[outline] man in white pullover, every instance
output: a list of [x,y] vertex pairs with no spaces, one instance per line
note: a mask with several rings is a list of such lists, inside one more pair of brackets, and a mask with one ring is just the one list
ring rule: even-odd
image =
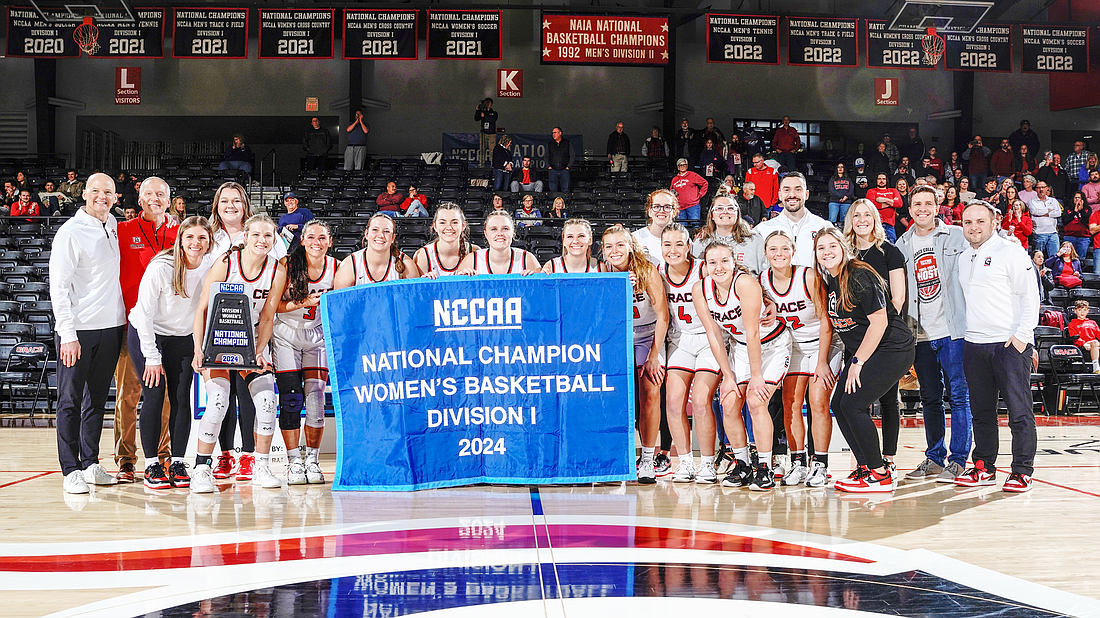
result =
[[[779,199],[784,211],[774,217],[758,224],[754,230],[763,240],[772,232],[778,230],[784,231],[796,241],[796,250],[792,260],[793,264],[810,268],[814,268],[814,240],[818,232],[824,227],[830,225],[828,221],[812,213],[806,208],[805,203],[809,196],[807,181],[804,175],[799,172],[789,172],[781,179],[779,187]],[[768,261],[762,256],[761,263],[766,266]]]
[[[57,369],[58,399],[56,414],[59,461],[64,475],[64,491],[76,494],[89,492],[88,483],[111,486],[116,480],[97,462],[105,404],[124,334],[125,314],[119,278],[119,253],[116,221],[110,214],[118,199],[113,179],[98,172],[89,178],[83,191],[85,205],[59,229],[54,238],[49,266],[50,290],[55,322],[55,342],[59,351],[59,363]],[[82,411],[82,398],[87,387],[91,407]]]
[[968,487],[995,484],[997,454],[999,445],[997,408],[999,394],[1003,397],[1008,411],[1012,442],[1012,472],[1002,488],[1007,492],[1025,492],[1031,489],[1033,466],[1037,440],[1030,388],[1034,335],[1040,304],[1032,261],[1020,247],[994,234],[995,209],[986,202],[975,200],[963,212],[963,230],[970,247],[959,259],[959,276],[966,302],[967,321],[964,348],[964,369],[970,394],[974,443],[972,455],[973,466],[955,479],[956,485]]

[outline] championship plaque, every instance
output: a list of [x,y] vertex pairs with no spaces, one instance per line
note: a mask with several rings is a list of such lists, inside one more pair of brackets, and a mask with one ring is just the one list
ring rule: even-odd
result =
[[222,282],[215,287],[209,301],[203,351],[203,359],[202,368],[207,369],[230,369],[253,370],[261,368],[256,362],[255,339],[248,286],[240,283],[226,283]]

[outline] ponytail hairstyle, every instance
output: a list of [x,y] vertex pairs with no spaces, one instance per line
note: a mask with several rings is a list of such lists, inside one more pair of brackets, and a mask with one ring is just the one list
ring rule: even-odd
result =
[[232,181],[228,181],[219,186],[214,196],[210,224],[212,228],[216,231],[224,229],[224,223],[218,211],[218,203],[224,191],[232,189],[238,191],[243,201],[243,208],[242,221],[248,222],[253,214],[247,190],[239,183]]
[[816,248],[821,239],[827,236],[831,236],[839,242],[843,250],[840,271],[836,277],[839,290],[838,304],[846,311],[853,311],[855,304],[853,291],[851,287],[851,275],[857,269],[866,270],[884,291],[887,285],[882,277],[867,263],[854,257],[854,252],[844,233],[832,225],[827,225],[817,233],[814,244],[814,255],[815,269],[818,275],[818,285],[813,299],[816,305],[820,302],[822,307],[827,307],[827,287],[824,279],[831,276],[825,267],[819,264],[817,260]]
[[[570,218],[565,221],[562,226],[562,257],[564,258],[567,254],[567,249],[564,242],[565,229],[570,226],[579,226],[584,228],[590,237],[594,242],[592,226],[589,221],[583,218]],[[590,244],[588,251],[587,259],[591,259],[592,253]]]
[[161,251],[155,258],[168,259],[169,254],[173,262],[172,288],[175,293],[184,298],[189,298],[185,283],[187,270],[183,247],[183,233],[194,227],[202,227],[208,235],[209,244],[206,253],[209,254],[213,247],[213,228],[206,218],[199,216],[191,216],[184,220],[180,225],[177,231],[176,240],[172,248]]
[[487,227],[490,219],[497,217],[505,218],[507,220],[513,231],[513,237],[516,229],[516,224],[512,214],[505,210],[504,210],[490,212],[486,217],[483,226],[483,230]]
[[662,231],[661,237],[662,251],[663,254],[663,237],[668,234],[673,233],[682,235],[686,245],[686,252],[685,261],[690,265],[695,259],[691,252],[692,237],[688,229],[684,226],[676,221],[671,221]]
[[635,275],[634,293],[647,291],[649,282],[656,272],[656,268],[648,259],[634,236],[621,224],[616,224],[606,229],[601,238],[601,242],[606,242],[608,237],[615,234],[622,234],[629,240],[631,248],[627,263],[627,270]]
[[[287,300],[297,303],[302,302],[308,298],[310,281],[308,269],[308,258],[304,245],[300,242],[297,247],[291,252],[287,259],[287,275],[285,295]],[[315,226],[319,226],[325,229],[330,238],[333,234],[330,225],[321,219],[312,219],[301,227],[303,237],[306,229]]]
[[466,256],[471,245],[469,226],[465,217],[465,213],[459,205],[451,201],[440,202],[436,210],[430,230],[431,235],[429,242],[438,242],[439,238],[438,234],[435,229],[436,219],[441,211],[455,211],[461,219],[463,227],[462,231],[460,235],[458,252],[459,262]]

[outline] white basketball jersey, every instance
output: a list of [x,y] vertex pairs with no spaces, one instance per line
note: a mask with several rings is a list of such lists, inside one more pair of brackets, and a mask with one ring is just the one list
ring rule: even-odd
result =
[[[456,262],[453,268],[446,268],[443,264],[438,252],[437,242],[432,242],[424,247],[424,252],[429,264],[429,271],[434,273],[438,276],[448,276],[457,274],[459,264],[461,263],[461,259]],[[467,253],[471,249],[467,244]]]
[[693,258],[689,258],[689,271],[682,281],[677,282],[669,272],[667,263],[663,263],[658,266],[658,270],[661,274],[666,292],[669,311],[671,315],[670,330],[675,330],[687,334],[699,334],[705,332],[705,328],[700,321],[692,299],[692,291],[694,284],[702,278],[701,272],[704,265],[703,261]]
[[[735,291],[737,278],[741,276],[747,276],[745,272],[738,272],[731,283],[731,287],[726,302],[719,302],[717,286],[712,277],[704,278],[703,289],[711,315],[718,325],[722,328],[723,332],[737,343],[743,345],[747,344],[740,300]],[[766,334],[761,330],[761,343],[766,343],[777,337],[783,332],[784,324],[783,320],[777,320],[776,324],[770,332]]]
[[[317,306],[305,307],[276,315],[276,320],[294,329],[307,330],[316,328],[321,325],[320,308],[318,304]],[[338,262],[334,257],[326,256],[323,272],[318,280],[309,279],[309,293],[326,292],[333,289],[334,276],[338,266]],[[287,299],[285,292],[283,300]]]
[[819,340],[820,330],[820,319],[816,313],[813,298],[808,289],[807,282],[807,269],[803,266],[794,266],[790,284],[784,295],[773,284],[770,268],[760,274],[760,284],[777,303],[777,318],[783,320],[791,331],[794,341],[798,343],[811,343]]
[[373,277],[367,265],[365,254],[368,249],[361,249],[351,254],[353,269],[355,276],[355,285],[361,285],[389,281],[395,281],[400,279],[400,275],[397,271],[395,258],[390,257],[384,274],[378,278]]
[[648,331],[651,336],[657,320],[657,314],[650,300],[647,291],[644,290],[633,293],[633,328],[635,333],[644,332]]
[[525,265],[525,259],[527,252],[521,249],[511,248],[511,256],[507,271],[503,272],[493,272],[489,259],[489,253],[490,249],[483,249],[479,250],[474,253],[474,267],[475,273],[479,275],[490,274],[519,274],[523,272]]
[[250,308],[253,325],[258,325],[260,320],[260,314],[270,292],[278,263],[276,259],[265,255],[264,262],[258,275],[253,279],[249,279],[244,275],[241,264],[241,250],[230,252],[227,275],[225,281],[229,283],[243,283],[250,298]]
[[[562,273],[569,274],[570,272],[566,267],[564,257],[558,257],[552,259],[547,263],[551,272],[556,273]],[[580,273],[596,273],[601,272],[601,264],[594,258],[590,258],[585,269],[577,272]]]

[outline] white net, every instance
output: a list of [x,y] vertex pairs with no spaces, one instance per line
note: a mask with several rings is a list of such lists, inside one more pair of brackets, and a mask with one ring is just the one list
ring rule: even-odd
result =
[[945,43],[944,39],[936,34],[934,29],[929,29],[928,33],[922,37],[922,45],[924,53],[924,62],[928,65],[933,66],[937,65],[945,51]]
[[89,55],[94,55],[99,51],[100,47],[97,42],[98,38],[98,28],[92,23],[90,19],[86,19],[85,22],[76,28],[73,35],[74,40],[80,50]]

